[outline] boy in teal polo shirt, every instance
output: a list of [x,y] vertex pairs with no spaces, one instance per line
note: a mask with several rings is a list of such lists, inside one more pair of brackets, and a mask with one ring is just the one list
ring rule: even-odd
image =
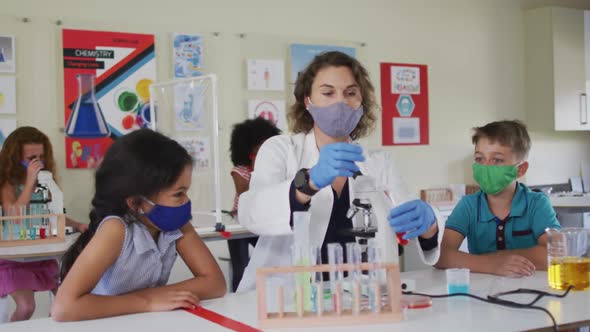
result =
[[[547,239],[546,228],[561,228],[549,199],[545,194],[531,191],[527,186],[515,180],[524,176],[530,165],[526,160],[531,144],[525,125],[519,121],[500,121],[490,123],[482,127],[475,127],[472,141],[475,146],[473,169],[474,178],[482,190],[461,199],[447,220],[441,247],[440,259],[435,266],[439,268],[468,268],[473,272],[485,273],[516,277],[529,276],[536,270],[547,270]],[[465,236],[468,240],[469,254],[458,250]]]

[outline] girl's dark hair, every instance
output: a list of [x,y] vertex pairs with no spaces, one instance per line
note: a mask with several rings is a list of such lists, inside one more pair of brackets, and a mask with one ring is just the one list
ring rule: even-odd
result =
[[369,135],[374,127],[377,120],[377,106],[374,89],[369,77],[367,70],[362,66],[358,60],[344,53],[336,51],[332,51],[319,54],[314,59],[298,76],[295,85],[294,93],[295,97],[295,102],[289,110],[288,115],[290,128],[293,133],[307,133],[313,128],[314,122],[312,116],[306,109],[305,102],[305,98],[311,95],[312,84],[318,72],[327,67],[349,67],[355,80],[359,86],[362,98],[362,104],[364,112],[359,122],[350,135],[353,140]]
[[117,139],[109,148],[95,174],[95,192],[92,202],[89,227],[64,254],[60,274],[60,281],[64,279],[77,258],[94,235],[101,221],[106,217],[112,215],[121,217],[130,212],[126,199],[141,196],[149,197],[173,185],[178,179],[187,166],[191,166],[193,161],[187,151],[175,141],[161,134],[149,129],[140,129]]
[[254,119],[249,119],[234,125],[231,135],[230,148],[232,163],[236,166],[249,166],[253,163],[250,159],[250,155],[256,147],[262,144],[267,139],[273,136],[279,135],[281,132],[273,123],[261,117],[258,117]]

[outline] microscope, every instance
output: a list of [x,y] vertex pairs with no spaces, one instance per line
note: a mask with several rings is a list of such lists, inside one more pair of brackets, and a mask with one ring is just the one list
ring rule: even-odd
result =
[[380,249],[383,263],[399,263],[399,251],[403,249],[402,245],[398,247],[398,242],[394,233],[388,222],[387,217],[390,211],[395,205],[393,200],[388,193],[385,188],[379,188],[376,183],[375,178],[365,175],[359,175],[354,178],[354,197],[346,217],[353,220],[353,229],[346,231],[347,234],[355,236],[363,252],[363,260],[366,261],[366,249],[369,238],[375,238]]
[[[42,198],[39,200],[31,200],[31,203],[47,204],[49,213],[56,214],[61,214],[65,213],[63,201],[63,193],[54,180],[51,172],[42,169],[38,174],[38,182],[34,193],[41,193]],[[53,235],[57,235],[57,217],[54,216],[50,218],[51,227]]]

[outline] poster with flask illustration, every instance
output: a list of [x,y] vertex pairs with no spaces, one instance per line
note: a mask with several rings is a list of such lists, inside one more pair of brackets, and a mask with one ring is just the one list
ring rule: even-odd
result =
[[130,132],[150,125],[149,86],[156,80],[156,68],[154,46],[154,35],[117,32],[94,31],[63,29],[62,34],[63,46],[65,119],[66,168],[93,168],[97,166],[106,151],[115,139]]
[[255,91],[284,91],[285,83],[285,69],[283,60],[248,59],[247,64],[248,90]]

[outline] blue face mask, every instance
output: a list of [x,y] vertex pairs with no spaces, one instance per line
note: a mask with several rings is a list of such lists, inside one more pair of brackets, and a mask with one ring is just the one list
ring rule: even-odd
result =
[[339,138],[349,136],[357,126],[363,114],[363,105],[356,109],[343,102],[339,102],[323,107],[316,106],[311,103],[310,99],[308,109],[314,121],[323,133],[334,138]]
[[[28,166],[30,163],[30,161],[24,160],[22,162],[21,160],[21,165],[22,165],[26,168],[28,168]],[[41,161],[42,167],[44,167],[44,165],[43,161]]]
[[143,214],[157,227],[162,231],[166,232],[180,229],[184,225],[191,220],[192,216],[191,211],[191,201],[189,200],[184,204],[180,206],[174,207],[159,205],[152,202],[149,199],[142,197],[148,203],[153,206],[153,209],[147,213],[140,211]]

